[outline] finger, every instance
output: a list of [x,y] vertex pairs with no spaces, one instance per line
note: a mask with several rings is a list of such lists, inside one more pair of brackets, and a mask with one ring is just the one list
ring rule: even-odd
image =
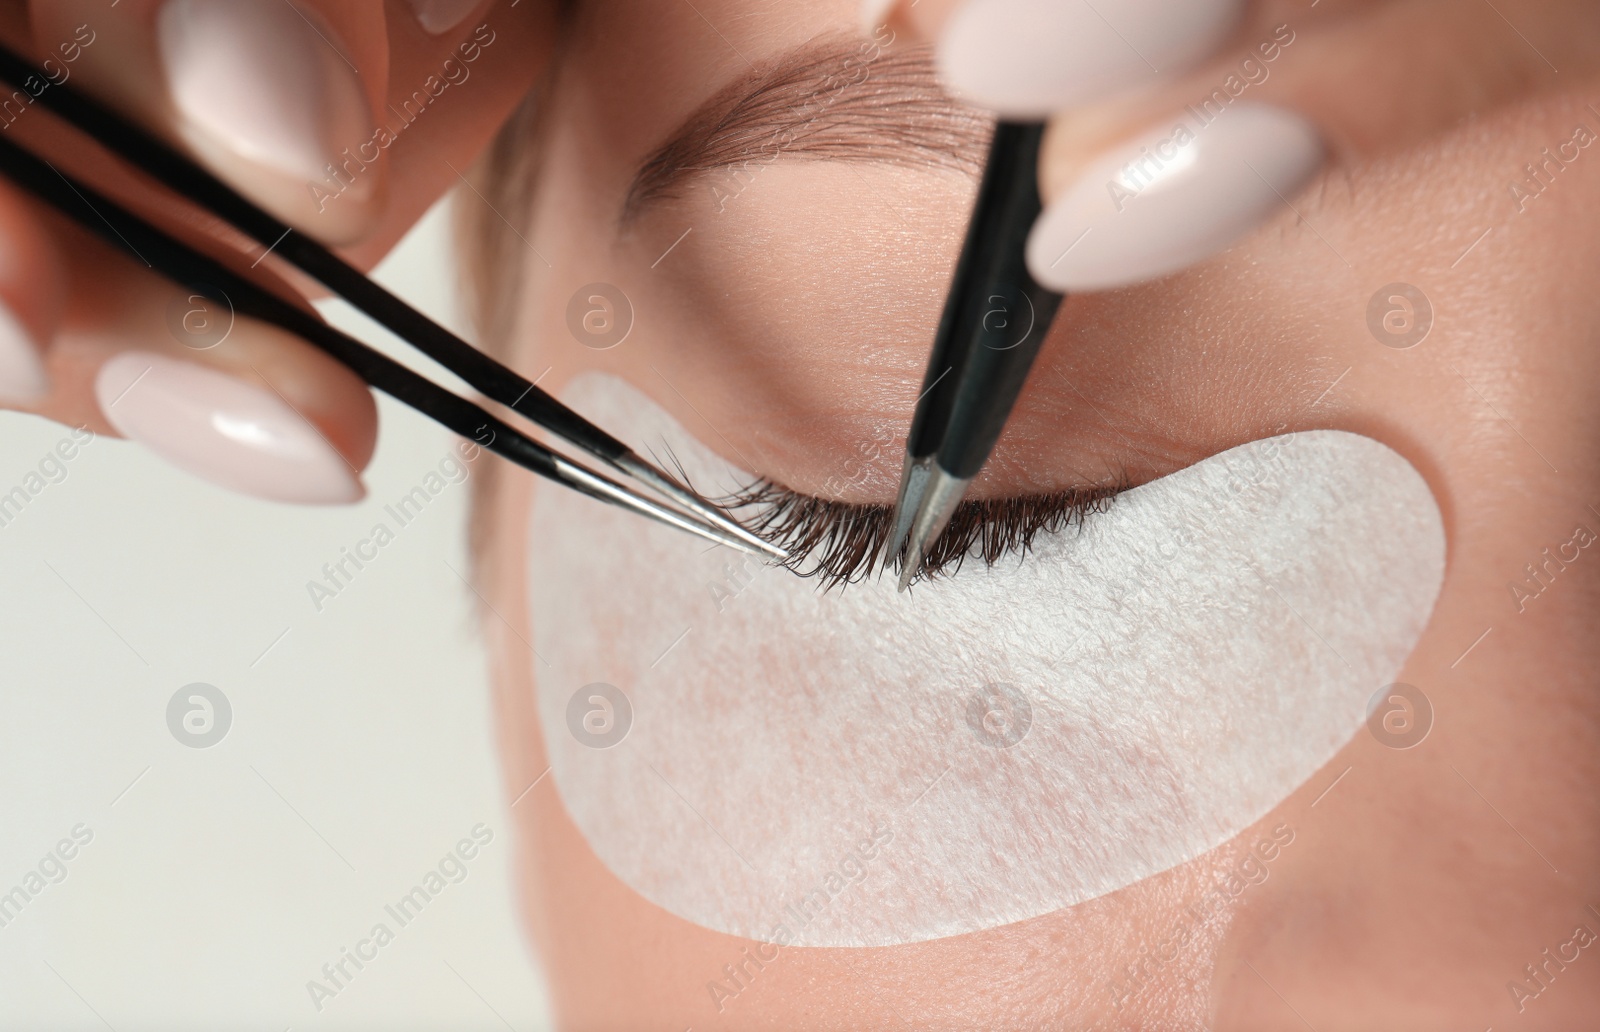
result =
[[[1508,0],[1496,8],[1428,0],[1361,4],[1361,17],[1305,22],[1286,16],[1286,3],[1264,4],[1235,44],[1180,80],[1147,93],[1057,115],[1052,125],[1047,191],[1066,185],[1089,160],[1139,127],[1163,121],[1168,114],[1194,107],[1209,115],[1231,106],[1237,94],[1306,114],[1339,160],[1360,160],[1410,144],[1524,94],[1557,85],[1555,59],[1570,77],[1594,70],[1600,57],[1600,10],[1567,0]],[[1506,19],[1506,13],[1543,38],[1536,46]]]
[[[940,80],[957,97],[1015,119],[1041,119],[1060,109],[1107,103],[1109,97],[1152,90],[1208,56],[1236,31],[1246,6],[1245,0],[1123,0],[1114,4],[1080,0],[930,0],[924,6],[868,4],[867,22],[886,16],[918,36],[935,38]],[[1270,210],[1260,188],[1297,190],[1320,164],[1322,149],[1315,132],[1300,120],[1254,109],[1242,112],[1208,134],[1203,149],[1191,139],[1135,141],[1131,147],[1159,147],[1176,170],[1185,156],[1222,154],[1190,171],[1189,191],[1153,191],[1135,218],[1121,218],[1126,200],[1117,193],[1111,213],[1091,186],[1068,191],[1039,218],[1026,247],[1030,271],[1040,283],[1062,290],[1082,291],[1127,285],[1174,271],[1231,243]],[[1222,160],[1252,157],[1264,178],[1243,188],[1205,172]],[[1049,197],[1053,166],[1041,160],[1041,190]],[[1116,190],[1118,169],[1095,168],[1091,173],[1107,175]],[[1139,150],[1130,158],[1117,156],[1117,165],[1145,157]],[[1164,223],[1175,218],[1182,220],[1175,229]]]
[[476,0],[418,0],[394,11],[390,19],[390,90],[379,116],[376,138],[358,157],[370,156],[374,145],[386,152],[389,168],[389,199],[379,224],[357,248],[347,251],[358,264],[370,265],[445,191],[462,187],[465,204],[482,204],[462,180],[549,63],[557,31],[557,4],[549,0]]
[[[68,424],[131,437],[183,468],[233,490],[283,501],[324,504],[357,500],[362,494],[359,472],[371,456],[377,414],[367,386],[353,373],[307,343],[271,326],[231,316],[226,307],[213,308],[75,223],[0,179],[0,403]],[[167,230],[293,304],[298,295],[266,266],[206,238],[202,226],[176,221]],[[36,142],[41,121],[14,128]]]
[[[224,488],[266,499],[303,504],[338,504],[356,502],[365,496],[357,463],[346,450],[337,447],[315,417],[319,414],[289,400],[293,387],[283,373],[304,374],[320,357],[314,354],[286,361],[303,342],[270,326],[240,318],[233,328],[242,338],[229,354],[242,365],[223,373],[211,365],[138,348],[123,349],[102,363],[93,385],[102,413],[121,435],[141,443],[181,469]],[[313,396],[326,395],[329,381],[312,381]]]
[[25,403],[38,400],[49,392],[50,384],[42,353],[54,334],[63,309],[67,286],[66,270],[58,248],[27,202],[14,188],[0,180],[0,404]]
[[344,150],[370,138],[376,109],[386,98],[388,71],[383,0],[344,0],[337,4],[295,6],[283,0],[125,0],[114,6],[95,0],[32,0],[35,53],[52,58],[82,86],[191,152],[220,176],[285,221],[332,243],[357,239],[370,230],[381,208],[384,188],[383,161],[373,162],[334,205],[321,206],[312,186],[323,181]]
[[452,32],[460,27],[466,20],[483,7],[481,0],[407,0],[407,4],[418,24],[425,32],[436,36]]
[[[362,245],[352,257],[365,267],[373,264],[446,189],[453,188],[548,63],[555,35],[557,5],[551,0],[416,0],[386,6],[383,0],[192,0],[122,0],[111,8],[101,0],[33,0],[35,52],[46,56],[67,46],[75,60],[56,57],[62,72],[190,152],[245,194],[295,227],[336,245]],[[80,37],[94,42],[72,48]]]
[[1282,15],[1284,4],[1267,4],[1225,51],[1177,81],[1083,110],[1066,112],[1052,123],[1041,165],[1041,186],[1050,203],[1028,242],[1030,269],[1041,282],[1065,290],[1096,290],[1129,285],[1178,271],[1236,243],[1266,220],[1280,215],[1329,160],[1346,164],[1412,145],[1467,118],[1556,82],[1556,66],[1565,78],[1592,72],[1600,54],[1600,7],[1563,0],[1509,0],[1494,7],[1437,0],[1405,0],[1363,5],[1354,16],[1296,24],[1268,19]]
[[895,0],[865,0],[864,21],[869,24],[891,17],[920,37],[938,40],[937,59],[942,81],[954,96],[1013,118],[1041,118],[1063,108],[1085,104],[1135,88],[1188,67],[1211,53],[1240,22],[1246,0],[1126,0],[1092,3],[1082,0],[930,0],[896,5]]
[[373,452],[377,415],[369,390],[353,373],[306,342],[271,325],[233,315],[227,305],[211,303],[132,262],[77,227],[47,217],[52,236],[66,244],[68,281],[63,316],[46,353],[52,387],[45,396],[18,407],[72,425],[129,437],[184,470],[231,490],[278,501],[317,504],[352,502],[364,495],[359,474]]

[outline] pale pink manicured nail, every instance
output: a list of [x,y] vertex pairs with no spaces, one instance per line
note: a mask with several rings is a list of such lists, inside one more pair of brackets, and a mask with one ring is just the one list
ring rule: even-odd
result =
[[197,364],[149,352],[134,351],[119,354],[102,365],[94,384],[102,413],[121,434],[142,444],[181,469],[213,483],[241,493],[279,501],[308,504],[351,503],[364,497],[364,487],[345,460],[307,420],[272,391]]
[[40,357],[38,347],[31,335],[8,309],[0,305],[0,402],[24,402],[34,400],[49,392],[50,382]]
[[860,15],[860,28],[863,34],[872,35],[878,27],[886,21],[890,11],[895,6],[896,0],[861,0]]
[[435,35],[441,35],[457,27],[469,17],[480,5],[483,0],[410,0],[415,16],[425,31]]
[[165,0],[157,18],[157,35],[170,95],[182,119],[180,128],[200,150],[218,149],[291,177],[321,184],[327,176],[327,165],[338,163],[341,151],[369,142],[374,134],[371,118],[357,74],[326,30],[319,30],[287,0]]
[[1239,101],[1218,113],[1193,108],[1171,123],[1121,145],[1092,163],[1066,191],[1047,207],[1032,231],[1027,246],[1028,269],[1039,282],[1058,290],[1083,291],[1122,287],[1168,275],[1229,247],[1270,217],[1289,210],[1287,202],[1319,172],[1325,152],[1316,128],[1302,116],[1281,107]]
[[1064,108],[1089,103],[1140,85],[1198,61],[1212,51],[1238,21],[1245,0],[967,0],[947,21],[937,45],[938,65],[946,85],[963,99],[1013,117],[1042,117]]

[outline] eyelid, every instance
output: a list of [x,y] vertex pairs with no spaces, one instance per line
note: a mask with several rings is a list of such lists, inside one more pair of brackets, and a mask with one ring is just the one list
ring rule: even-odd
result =
[[[763,478],[718,501],[750,530],[787,549],[790,557],[783,565],[804,577],[819,577],[825,590],[858,582],[888,567],[883,547],[891,528],[891,506],[879,503],[854,503],[815,498]],[[1115,497],[1132,486],[1124,470],[1107,484],[1018,497],[967,500],[959,507],[944,534],[933,544],[919,579],[954,574],[969,556],[992,566],[1011,553],[1025,558],[1039,533],[1053,533],[1082,523],[1089,514],[1107,510]]]

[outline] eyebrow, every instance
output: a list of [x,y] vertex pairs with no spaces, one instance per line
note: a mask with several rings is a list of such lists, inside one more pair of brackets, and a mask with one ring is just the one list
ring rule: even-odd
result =
[[721,169],[747,169],[785,157],[947,168],[975,176],[981,169],[983,150],[993,129],[992,117],[954,101],[939,87],[929,46],[887,47],[844,34],[822,37],[760,65],[707,98],[639,167],[621,210],[624,227],[654,202],[678,196],[691,177]]

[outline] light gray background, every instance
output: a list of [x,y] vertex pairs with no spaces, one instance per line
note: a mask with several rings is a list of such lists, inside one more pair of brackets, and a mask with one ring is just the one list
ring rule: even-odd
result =
[[[128,442],[98,438],[0,534],[0,886],[4,894],[79,822],[93,829],[94,840],[0,934],[0,1028],[55,1029],[505,1029],[529,1032],[547,1025],[542,983],[520,929],[509,880],[513,837],[498,771],[463,534],[471,481],[448,487],[318,614],[305,584],[386,516],[382,508],[410,490],[454,448],[454,437],[380,395],[381,443],[366,476],[370,497],[358,507],[305,509],[239,498],[186,476]],[[388,258],[376,276],[422,308],[460,328],[444,203]],[[168,698],[191,681],[215,684],[232,703],[233,726],[214,748],[180,745],[166,724]],[[403,929],[384,912],[481,821],[495,834],[460,884],[451,884]],[[0,413],[0,494],[20,482],[68,431],[39,419]],[[397,935],[319,1014],[305,984],[382,919]],[[452,382],[337,304],[329,317],[445,382]]]

